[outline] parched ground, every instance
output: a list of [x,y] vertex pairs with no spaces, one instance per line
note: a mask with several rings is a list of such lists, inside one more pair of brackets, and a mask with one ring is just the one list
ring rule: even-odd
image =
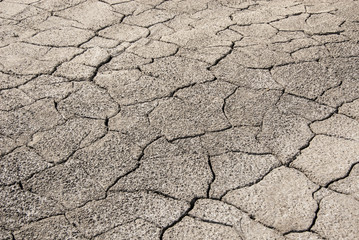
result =
[[0,240],[16,240],[91,239],[95,240],[124,239],[211,239],[215,240],[292,239],[312,240],[325,239],[359,239],[359,1],[343,0],[289,0],[257,1],[233,0],[16,0],[0,0]]

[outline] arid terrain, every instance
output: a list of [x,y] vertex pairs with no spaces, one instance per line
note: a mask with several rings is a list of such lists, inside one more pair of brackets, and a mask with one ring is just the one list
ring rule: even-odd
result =
[[130,240],[134,239],[213,240],[284,240],[359,239],[359,0],[278,0],[266,1],[218,0],[0,0],[0,240]]

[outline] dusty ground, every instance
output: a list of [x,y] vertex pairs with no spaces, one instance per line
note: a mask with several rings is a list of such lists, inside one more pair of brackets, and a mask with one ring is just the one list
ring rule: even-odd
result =
[[347,0],[311,1],[169,0],[101,0],[41,0],[1,0],[0,8],[0,239],[106,239],[312,239],[359,239],[359,2]]

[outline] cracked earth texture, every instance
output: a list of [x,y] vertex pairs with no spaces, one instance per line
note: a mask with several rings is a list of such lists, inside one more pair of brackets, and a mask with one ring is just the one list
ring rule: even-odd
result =
[[39,239],[43,240],[78,239],[106,240],[115,239],[202,239],[282,240],[359,239],[359,0],[283,0],[261,1],[229,0],[0,0],[0,240]]

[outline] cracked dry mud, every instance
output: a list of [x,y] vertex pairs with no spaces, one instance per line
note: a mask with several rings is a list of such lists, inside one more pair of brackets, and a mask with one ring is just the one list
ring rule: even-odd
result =
[[105,240],[116,239],[240,239],[244,240],[277,239],[289,240],[310,239],[359,239],[359,0],[275,0],[267,1],[223,0],[0,0],[0,240],[40,239],[44,240],[63,239]]

